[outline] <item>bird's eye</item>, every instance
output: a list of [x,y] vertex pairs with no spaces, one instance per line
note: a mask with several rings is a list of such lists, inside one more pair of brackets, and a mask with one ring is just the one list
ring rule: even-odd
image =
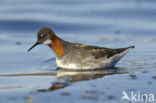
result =
[[42,38],[46,35],[44,34],[42,34],[41,33],[40,38]]

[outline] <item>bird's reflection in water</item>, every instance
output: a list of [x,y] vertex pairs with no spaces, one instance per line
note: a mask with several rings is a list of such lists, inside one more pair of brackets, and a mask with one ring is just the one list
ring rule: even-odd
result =
[[57,90],[68,86],[70,85],[70,83],[78,81],[83,81],[92,79],[96,79],[101,78],[108,75],[119,74],[129,73],[128,72],[126,69],[120,68],[114,68],[112,69],[99,70],[89,71],[91,70],[87,71],[74,71],[68,70],[58,69],[55,82],[53,82],[51,87],[47,89],[41,89],[37,91],[42,92],[44,92]]

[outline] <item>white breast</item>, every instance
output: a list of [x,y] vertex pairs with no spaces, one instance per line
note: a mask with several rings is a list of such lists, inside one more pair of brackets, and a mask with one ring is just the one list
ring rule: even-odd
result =
[[63,64],[62,61],[61,61],[57,59],[56,58],[56,63],[58,67],[62,68],[71,69],[79,69],[76,65],[72,63],[68,64]]

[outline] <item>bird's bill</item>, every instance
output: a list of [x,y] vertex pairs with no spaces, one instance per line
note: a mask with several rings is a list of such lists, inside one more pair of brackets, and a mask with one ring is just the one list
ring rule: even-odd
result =
[[28,52],[36,46],[40,44],[37,42],[29,49],[28,48]]

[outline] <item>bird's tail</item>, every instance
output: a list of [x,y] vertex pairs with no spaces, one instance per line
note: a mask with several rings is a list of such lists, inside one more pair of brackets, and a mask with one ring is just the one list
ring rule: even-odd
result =
[[112,57],[113,59],[112,63],[114,67],[116,63],[125,55],[132,49],[136,47],[134,46],[129,46],[131,47],[123,48],[115,49],[116,54]]

